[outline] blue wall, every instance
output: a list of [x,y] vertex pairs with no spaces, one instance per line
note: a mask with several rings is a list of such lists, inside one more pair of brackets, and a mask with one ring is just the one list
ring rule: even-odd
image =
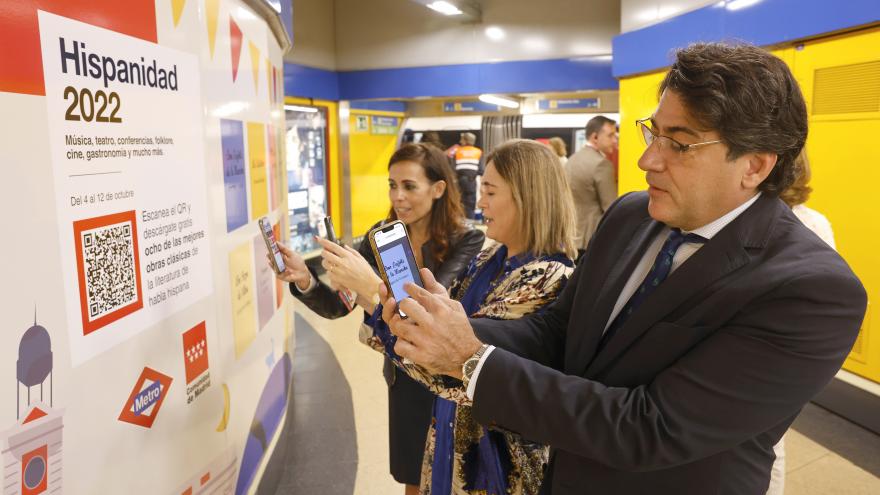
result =
[[880,0],[763,0],[744,8],[731,10],[738,3],[727,0],[667,20],[655,25],[616,36],[613,40],[613,75],[617,78],[670,66],[673,50],[697,41],[744,41],[761,46],[771,45],[880,21]]
[[338,74],[332,71],[314,68],[296,64],[284,63],[284,90],[286,96],[295,96],[337,101],[340,100]]
[[618,83],[611,73],[611,61],[587,57],[580,58],[451,65],[405,68],[334,72],[293,64],[285,64],[285,95],[338,100],[404,98],[423,96],[442,97],[465,96],[487,93],[511,93],[617,89]]

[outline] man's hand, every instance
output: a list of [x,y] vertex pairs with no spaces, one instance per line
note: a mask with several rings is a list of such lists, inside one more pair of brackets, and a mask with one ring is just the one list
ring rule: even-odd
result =
[[461,304],[449,298],[444,287],[437,283],[430,271],[422,268],[421,273],[426,290],[410,282],[403,287],[411,297],[404,299],[400,304],[400,310],[407,315],[406,319],[401,318],[397,311],[397,302],[382,284],[380,288],[380,296],[383,300],[383,318],[398,339],[394,349],[397,354],[423,366],[431,372],[461,378],[462,364],[479,349],[482,344],[476,337]]

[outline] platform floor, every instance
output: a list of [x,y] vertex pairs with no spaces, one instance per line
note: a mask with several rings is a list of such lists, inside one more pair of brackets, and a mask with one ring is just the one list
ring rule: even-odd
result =
[[[388,473],[387,392],[381,373],[382,360],[380,355],[358,342],[356,332],[361,317],[358,313],[336,321],[323,320],[296,301],[296,348],[293,362],[292,403],[282,435],[258,490],[258,494],[388,495],[403,494],[403,486],[395,482]],[[787,435],[786,495],[843,495],[880,494],[880,437],[810,403],[804,410]]]

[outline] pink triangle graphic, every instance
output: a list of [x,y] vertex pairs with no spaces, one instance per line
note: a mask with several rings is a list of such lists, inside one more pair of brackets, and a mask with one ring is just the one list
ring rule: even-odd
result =
[[234,20],[230,16],[230,37],[232,61],[232,71],[233,83],[236,80],[238,71],[242,46],[242,32]]

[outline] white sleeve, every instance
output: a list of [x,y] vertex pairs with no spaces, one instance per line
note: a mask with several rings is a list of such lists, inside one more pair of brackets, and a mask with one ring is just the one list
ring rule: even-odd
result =
[[472,401],[474,400],[475,389],[478,377],[483,365],[488,357],[495,350],[495,346],[490,345],[483,354],[480,359],[475,369],[473,374],[470,379],[466,392],[467,397]]
[[296,283],[292,282],[291,284],[300,294],[305,295],[309,293],[317,286],[317,282],[315,277],[310,273],[310,279],[309,286],[304,290],[300,290]]

